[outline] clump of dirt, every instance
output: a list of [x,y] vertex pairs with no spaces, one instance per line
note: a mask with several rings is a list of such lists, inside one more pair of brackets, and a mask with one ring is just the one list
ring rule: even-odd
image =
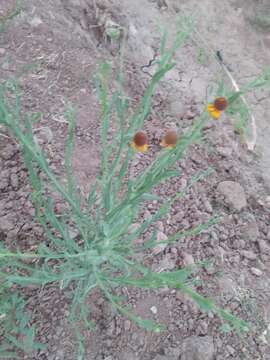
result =
[[[143,318],[151,318],[167,325],[167,330],[160,334],[146,332],[114,312],[98,292],[93,294],[88,304],[97,330],[86,333],[86,358],[96,360],[166,360],[227,359],[269,359],[270,349],[268,335],[270,312],[268,297],[270,286],[269,276],[270,262],[270,205],[268,175],[269,150],[265,145],[268,141],[269,130],[265,119],[269,90],[249,97],[259,128],[260,157],[248,153],[235,134],[230,118],[224,118],[203,128],[203,142],[192,146],[189,153],[178,163],[182,175],[157,189],[157,193],[164,198],[168,198],[185,186],[190,178],[198,172],[211,166],[214,170],[208,177],[187,191],[185,198],[174,205],[167,219],[156,224],[161,240],[179,230],[188,230],[218,213],[223,220],[197,237],[190,236],[153,253],[146,253],[143,260],[155,271],[167,271],[209,259],[213,264],[197,274],[197,290],[252,324],[252,330],[244,337],[220,331],[220,321],[211,313],[204,313],[190,300],[177,291],[139,291],[135,289],[119,289],[119,295],[125,296],[131,308]],[[22,91],[24,111],[41,111],[43,115],[38,127],[49,130],[36,133],[45,148],[53,168],[61,177],[62,173],[66,124],[63,116],[67,99],[77,106],[76,144],[73,165],[81,193],[86,194],[97,173],[99,164],[98,151],[99,113],[93,78],[98,60],[105,58],[114,63],[123,29],[127,29],[127,43],[125,63],[126,77],[125,88],[135,106],[151,73],[151,62],[156,56],[160,38],[156,24],[173,24],[180,13],[189,14],[198,11],[197,25],[207,44],[222,53],[240,83],[259,72],[267,62],[269,33],[258,33],[251,27],[247,15],[246,2],[232,1],[217,4],[214,0],[197,1],[154,1],[140,0],[133,2],[126,0],[100,1],[75,0],[21,1],[21,12],[2,34],[0,42],[0,73],[3,80],[16,76]],[[176,55],[176,66],[159,86],[145,130],[152,138],[152,150],[132,163],[134,177],[153,159],[161,136],[167,127],[177,129],[180,135],[190,128],[205,104],[205,92],[209,84],[216,80],[217,66],[202,44],[201,50],[191,40]],[[9,247],[23,249],[37,246],[43,235],[40,227],[33,222],[34,212],[30,201],[26,170],[21,160],[18,148],[7,133],[1,135],[0,230],[3,239]],[[24,359],[74,360],[75,356],[75,340],[67,324],[69,300],[63,291],[52,285],[42,289],[30,288],[23,290],[28,302],[27,308],[38,328],[38,340],[46,344],[47,348],[29,356],[24,354]],[[157,209],[158,204],[152,201],[141,215],[146,218]],[[5,8],[0,5],[1,14],[12,6],[12,1],[6,1]],[[112,37],[110,30],[119,30],[119,36]]]

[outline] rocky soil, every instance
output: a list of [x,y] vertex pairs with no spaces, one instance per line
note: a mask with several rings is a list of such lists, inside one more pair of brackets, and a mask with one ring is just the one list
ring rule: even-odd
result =
[[[267,6],[266,2],[233,0],[222,3],[214,0],[194,1],[156,0],[95,0],[21,0],[21,11],[0,34],[0,75],[3,80],[16,76],[22,90],[24,110],[41,111],[43,115],[35,134],[46,149],[52,167],[61,176],[66,125],[63,115],[67,100],[77,105],[76,144],[73,165],[81,192],[86,193],[97,172],[99,164],[97,139],[99,127],[99,113],[93,78],[98,60],[105,58],[114,62],[120,44],[106,38],[106,25],[110,20],[129,30],[125,62],[126,78],[125,89],[135,106],[151,73],[150,61],[155,57],[159,40],[157,24],[174,25],[179,15],[195,15],[197,27],[206,44],[190,39],[176,55],[177,64],[160,85],[153,101],[153,107],[145,128],[151,139],[151,151],[133,160],[132,171],[135,176],[152,160],[159,148],[158,141],[165,128],[177,128],[181,136],[191,125],[204,106],[207,87],[217,80],[219,66],[209,54],[206,45],[215,51],[220,50],[240,84],[250,79],[260,72],[269,62],[270,29],[257,26],[258,6]],[[139,291],[135,289],[119,289],[119,293],[125,296],[137,315],[154,319],[166,325],[167,330],[159,335],[144,331],[116,313],[97,291],[88,300],[96,330],[86,334],[86,360],[221,360],[225,359],[270,360],[270,306],[269,302],[270,280],[270,181],[268,136],[270,131],[268,121],[269,89],[248,97],[257,122],[259,140],[254,153],[249,153],[234,131],[232,119],[224,117],[219,122],[210,122],[204,129],[202,142],[194,145],[178,165],[182,175],[157,189],[159,195],[167,199],[186,184],[193,175],[211,166],[213,170],[210,175],[189,189],[185,197],[175,204],[167,218],[156,224],[160,241],[179,230],[187,230],[219,213],[223,220],[198,236],[181,239],[172,246],[158,247],[144,255],[143,261],[155,271],[173,270],[204,260],[211,260],[212,265],[196,275],[198,291],[252,324],[252,331],[245,335],[221,332],[220,320],[211,313],[204,313],[188,298],[178,291]],[[0,235],[8,247],[22,249],[35,247],[43,237],[42,229],[34,221],[26,170],[22,162],[17,144],[4,129],[0,129]],[[72,360],[76,359],[74,338],[67,323],[68,301],[65,293],[54,284],[43,288],[28,287],[24,291],[28,309],[38,330],[38,341],[47,344],[47,349],[30,354],[21,355],[23,359]],[[0,1],[0,16],[5,15],[14,6],[15,0]],[[154,202],[144,209],[142,216],[146,219],[159,205]]]

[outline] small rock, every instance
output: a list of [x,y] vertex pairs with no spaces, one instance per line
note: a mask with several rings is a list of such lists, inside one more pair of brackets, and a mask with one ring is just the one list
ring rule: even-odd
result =
[[10,181],[11,185],[14,190],[17,190],[19,186],[19,179],[17,174],[16,173],[12,173],[10,177]]
[[2,177],[0,181],[0,189],[1,191],[5,191],[8,187],[9,185],[9,181],[8,177]]
[[0,56],[4,56],[6,52],[6,49],[4,48],[0,48]]
[[156,315],[158,311],[156,306],[152,306],[150,309],[151,312],[155,315]]
[[156,227],[158,230],[159,231],[163,233],[164,231],[164,226],[162,221],[157,221],[156,223]]
[[160,261],[158,271],[174,270],[176,263],[175,264],[175,260],[172,259],[169,254],[165,254],[167,255]]
[[0,232],[1,232],[5,233],[10,231],[10,230],[14,229],[14,226],[10,220],[6,217],[0,217]]
[[226,347],[228,352],[230,355],[234,355],[236,351],[232,346],[228,345]]
[[183,255],[183,261],[185,266],[189,266],[194,265],[194,259],[192,255],[184,252]]
[[18,150],[17,149],[15,145],[9,144],[2,150],[4,151],[1,151],[0,156],[2,158],[5,160],[11,160],[16,154]]
[[177,211],[177,212],[173,217],[174,221],[177,223],[181,223],[183,219],[185,216],[185,212],[183,211]]
[[252,267],[251,269],[251,273],[254,275],[259,277],[262,276],[263,273],[260,269]]
[[262,240],[258,240],[258,244],[260,252],[263,254],[270,255],[270,246],[265,242],[267,241],[265,241],[261,239]]
[[197,328],[197,332],[195,332],[199,335],[206,335],[208,332],[208,325],[207,321],[201,321],[198,326]]
[[28,22],[32,27],[36,27],[40,26],[43,22],[40,17],[36,16],[29,18]]
[[180,359],[183,360],[214,360],[214,355],[215,355],[213,339],[211,336],[192,336],[184,340],[182,347],[182,353]]
[[209,213],[212,213],[213,211],[213,209],[211,203],[207,200],[205,200],[204,203],[205,210]]
[[174,116],[178,118],[184,117],[186,113],[187,109],[186,105],[185,105],[180,101],[177,98],[177,100],[172,102],[170,107],[171,113]]
[[231,300],[235,295],[235,290],[237,285],[235,283],[231,278],[228,277],[218,278],[219,289],[220,287],[220,292],[227,300]]
[[131,321],[129,320],[125,320],[124,325],[124,329],[125,331],[129,331],[131,327]]
[[246,196],[242,187],[239,183],[232,181],[225,181],[218,184],[217,191],[225,198],[225,202],[232,207],[235,211],[240,211],[247,206]]
[[233,151],[231,147],[226,147],[220,146],[216,148],[217,151],[221,156],[225,157],[229,157],[231,156]]
[[[157,245],[153,248],[153,255],[157,255],[164,251],[167,246],[167,244],[166,243],[162,243]],[[165,242],[169,239],[168,238],[163,232],[159,231],[157,233],[157,243],[161,242]]]
[[266,269],[266,265],[259,259],[258,258],[256,265],[260,270],[265,271]]
[[253,242],[255,242],[259,236],[259,231],[257,223],[254,217],[252,216],[248,222],[244,225],[242,226],[241,231],[241,235],[243,236],[244,240],[249,240]]
[[250,260],[256,260],[257,256],[253,251],[249,250],[242,250],[240,253],[242,256]]

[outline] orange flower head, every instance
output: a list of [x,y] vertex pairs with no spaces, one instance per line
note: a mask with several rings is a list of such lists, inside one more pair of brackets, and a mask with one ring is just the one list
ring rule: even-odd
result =
[[160,146],[170,148],[170,149],[175,147],[177,143],[178,138],[177,135],[176,131],[172,130],[169,130],[166,134],[162,140],[160,144]]
[[147,136],[144,132],[140,131],[135,134],[131,143],[131,147],[137,152],[143,153],[147,151],[149,146],[148,144],[148,140]]
[[220,111],[224,111],[227,108],[228,104],[228,100],[227,102],[226,98],[222,97],[219,97],[215,99],[214,104],[213,104],[216,109]]
[[215,99],[214,103],[210,103],[207,105],[207,109],[212,118],[217,119],[221,116],[221,112],[225,110],[226,109],[228,105],[228,101],[223,97],[219,97]]

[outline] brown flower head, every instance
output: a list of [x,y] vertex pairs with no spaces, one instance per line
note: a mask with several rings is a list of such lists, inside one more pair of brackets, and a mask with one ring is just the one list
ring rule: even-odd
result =
[[177,136],[177,132],[173,130],[169,130],[165,135],[160,144],[162,147],[173,148],[176,146],[178,138]]
[[142,152],[142,153],[147,151],[148,149],[148,138],[146,134],[144,132],[140,131],[134,135],[131,145],[131,147],[137,152]]
[[214,103],[210,103],[207,105],[207,109],[212,118],[217,119],[221,116],[222,111],[223,111],[227,108],[228,104],[228,101],[223,97],[219,97],[215,99]]
[[217,97],[219,98],[216,98],[214,102],[214,106],[217,110],[222,111],[223,111],[227,108],[228,104],[228,100],[227,102],[226,98],[222,97]]

